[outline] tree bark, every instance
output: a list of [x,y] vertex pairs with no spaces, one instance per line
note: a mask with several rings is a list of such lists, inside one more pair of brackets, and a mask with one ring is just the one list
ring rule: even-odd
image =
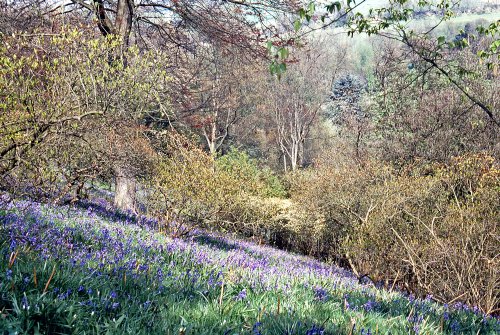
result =
[[137,213],[136,208],[136,179],[134,175],[128,173],[123,167],[119,166],[115,166],[114,170],[115,176],[115,189],[114,206],[120,209],[125,211],[129,211],[133,213]]
[[117,13],[115,25],[116,27],[116,31],[117,35],[121,37],[123,45],[122,46],[123,50],[126,50],[129,46],[129,42],[132,25],[133,7],[133,0],[119,0],[117,6]]
[[[104,37],[110,34],[116,34],[122,41],[122,56],[124,51],[129,47],[130,41],[130,35],[132,27],[132,23],[134,8],[134,4],[133,0],[118,0],[116,7],[116,16],[114,26],[107,16],[103,1],[101,0],[96,0],[94,4],[98,27]],[[114,206],[122,210],[136,213],[136,177],[124,163],[118,160],[113,168],[115,180],[115,189]]]
[[[121,162],[119,160],[114,168],[115,176],[115,192],[114,205],[119,209],[137,214],[136,205],[136,191],[137,183],[135,174],[131,172],[129,168]],[[132,26],[133,8],[133,0],[119,0],[117,4],[117,9],[115,23],[115,33],[122,39],[122,53],[129,48],[130,40],[130,35]]]

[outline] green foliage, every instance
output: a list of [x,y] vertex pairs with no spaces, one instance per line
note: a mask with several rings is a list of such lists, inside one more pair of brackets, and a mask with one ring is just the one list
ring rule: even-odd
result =
[[286,197],[286,191],[278,176],[273,171],[266,167],[263,168],[259,167],[258,161],[249,157],[247,153],[234,148],[232,148],[228,153],[220,157],[216,161],[217,169],[224,171],[236,176],[237,179],[254,186],[248,191],[254,195],[265,197]]
[[[274,206],[263,204],[263,199],[267,197],[284,196],[285,190],[277,177],[268,169],[259,168],[256,161],[251,159],[246,153],[232,149],[228,155],[216,159],[194,145],[191,141],[180,135],[172,133],[167,136],[166,143],[168,155],[159,158],[156,171],[149,182],[151,188],[148,197],[148,211],[153,215],[162,219],[166,225],[170,225],[173,218],[179,223],[188,222],[191,228],[199,226],[217,227],[228,230],[249,233],[257,226],[272,219]],[[179,234],[186,226],[182,225],[173,227],[165,227],[170,233]]]
[[[0,225],[0,330],[9,333],[46,334],[182,334],[190,335],[219,334],[256,334],[281,335],[287,330],[295,334],[362,334],[361,329],[371,329],[371,334],[453,334],[459,331],[494,335],[498,320],[478,315],[467,309],[444,307],[429,300],[409,298],[402,294],[355,283],[344,271],[304,257],[241,241],[211,237],[186,240],[172,239],[139,226],[71,207],[42,206],[31,204],[33,208],[26,210],[9,209],[9,215],[17,215],[16,231],[24,232],[21,236],[9,236],[7,232],[12,223]],[[425,316],[415,323],[413,316]],[[46,230],[47,234],[39,236],[35,233]],[[358,332],[352,333],[354,322]]]
[[146,172],[150,153],[149,142],[144,135],[144,128],[137,127],[137,122],[141,122],[153,111],[160,116],[165,113],[165,97],[170,79],[165,71],[167,56],[158,51],[139,52],[138,48],[131,48],[126,51],[121,51],[121,42],[115,37],[99,38],[90,37],[74,29],[63,28],[61,32],[53,35],[35,34],[26,36],[20,35],[5,37],[0,49],[0,124],[0,174],[11,174],[0,182],[0,186],[15,193],[19,187],[35,186],[56,198],[65,195],[76,185],[81,185],[87,180],[108,177],[115,161],[124,160],[128,163],[135,163],[135,171]]
[[286,70],[286,61],[289,56],[289,51],[286,47],[282,41],[276,42],[268,41],[266,45],[269,54],[274,59],[271,63],[269,68],[272,75],[276,74],[278,76]]
[[279,47],[275,47],[272,42],[268,42],[268,51],[274,60],[269,64],[269,71],[271,75],[276,75],[279,80],[282,75],[286,72],[287,66],[286,62],[289,55],[289,51],[285,46]]
[[487,27],[478,26],[477,30],[480,35],[491,36],[493,40],[489,47],[483,50],[478,51],[478,55],[482,60],[486,60],[488,69],[493,71],[496,76],[500,65],[500,20],[495,21],[497,22],[493,22]]

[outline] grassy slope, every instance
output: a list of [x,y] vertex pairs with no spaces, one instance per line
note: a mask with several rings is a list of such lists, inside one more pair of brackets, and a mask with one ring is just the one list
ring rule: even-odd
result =
[[241,241],[226,239],[201,233],[186,240],[172,240],[155,232],[153,223],[106,211],[104,202],[92,209],[48,206],[27,202],[19,202],[8,210],[0,212],[0,329],[6,334],[19,333],[132,334],[348,334],[456,334],[498,334],[500,324],[497,319],[487,318],[464,306],[449,307],[360,284],[347,271],[304,257]]

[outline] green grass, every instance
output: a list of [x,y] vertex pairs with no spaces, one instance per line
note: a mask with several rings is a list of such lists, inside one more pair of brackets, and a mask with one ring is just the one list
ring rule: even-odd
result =
[[98,207],[94,210],[48,206],[24,202],[0,214],[0,334],[278,334],[367,334],[368,328],[372,334],[495,334],[499,324],[496,319],[486,318],[464,306],[453,308],[358,283],[349,272],[308,258],[245,242],[202,233],[187,240],[173,240],[155,232],[153,223],[114,213]]

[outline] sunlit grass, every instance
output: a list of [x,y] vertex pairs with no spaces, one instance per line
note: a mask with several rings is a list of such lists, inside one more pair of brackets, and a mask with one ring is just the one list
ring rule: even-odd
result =
[[348,334],[449,334],[467,333],[494,334],[500,329],[498,320],[485,317],[477,311],[461,305],[450,307],[361,284],[347,271],[311,259],[270,248],[199,232],[187,240],[173,240],[155,232],[155,222],[104,211],[105,203],[95,209],[45,206],[29,202],[19,202],[6,211],[0,212],[0,328],[4,333],[77,334]]

